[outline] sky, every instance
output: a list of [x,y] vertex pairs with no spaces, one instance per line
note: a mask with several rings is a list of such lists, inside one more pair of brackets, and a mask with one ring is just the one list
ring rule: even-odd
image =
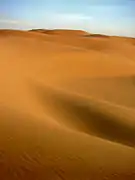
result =
[[25,30],[30,29],[73,29],[81,29],[93,33],[98,33],[111,35],[126,36],[135,37],[135,0],[0,0],[0,29],[21,29]]

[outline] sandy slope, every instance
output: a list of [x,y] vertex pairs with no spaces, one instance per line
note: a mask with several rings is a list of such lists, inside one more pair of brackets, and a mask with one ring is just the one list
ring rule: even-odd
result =
[[82,31],[56,30],[48,32],[41,30],[29,32],[5,30],[0,30],[0,134],[0,179],[9,180],[45,180],[88,180],[92,179],[99,180],[124,180],[135,180],[135,94],[135,52],[134,39],[115,37],[107,37],[99,35],[88,35]]

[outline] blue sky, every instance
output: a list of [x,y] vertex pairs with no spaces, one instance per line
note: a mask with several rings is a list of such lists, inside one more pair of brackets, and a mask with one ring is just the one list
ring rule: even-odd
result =
[[78,29],[82,29],[94,33],[100,33],[112,35],[131,36],[135,37],[135,0],[0,0],[0,28],[26,29],[37,28],[47,28],[51,29],[55,28]]

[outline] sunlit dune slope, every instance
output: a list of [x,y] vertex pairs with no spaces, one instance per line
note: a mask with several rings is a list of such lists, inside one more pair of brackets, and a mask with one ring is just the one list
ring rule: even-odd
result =
[[[135,47],[130,38],[109,37],[97,36],[89,37],[85,36],[83,31],[55,30],[52,32],[59,32],[54,35],[39,31],[39,33],[30,31],[0,30],[0,179],[5,180],[81,180],[87,180],[91,179],[98,180],[135,180],[135,97],[134,93],[135,89]],[[74,33],[80,33],[80,35],[74,35]]]

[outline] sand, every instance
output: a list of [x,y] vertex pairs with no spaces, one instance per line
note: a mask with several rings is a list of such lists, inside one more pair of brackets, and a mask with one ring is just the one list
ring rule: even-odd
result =
[[135,39],[131,38],[107,36],[98,34],[93,35],[83,31],[61,30],[40,30],[34,31],[0,30],[0,179],[3,180],[135,180],[135,76]]

